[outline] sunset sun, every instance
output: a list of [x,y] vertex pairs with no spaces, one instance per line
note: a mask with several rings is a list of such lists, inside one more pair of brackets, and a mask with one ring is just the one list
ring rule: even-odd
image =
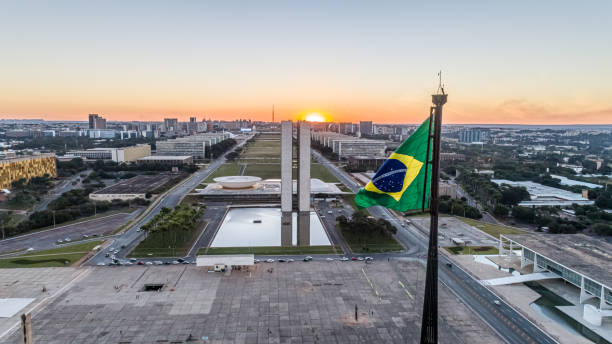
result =
[[325,120],[324,116],[319,113],[314,112],[306,115],[305,120],[309,122],[325,122]]

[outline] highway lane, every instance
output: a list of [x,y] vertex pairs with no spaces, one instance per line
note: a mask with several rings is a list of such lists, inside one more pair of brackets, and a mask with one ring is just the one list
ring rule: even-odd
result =
[[[547,344],[558,343],[546,333],[496,296],[491,290],[485,287],[464,271],[452,264],[448,258],[440,253],[439,258],[439,281],[445,285],[478,315],[481,319],[487,323],[508,343],[540,343]],[[388,209],[378,206],[367,209],[374,218],[383,218],[391,222],[398,230],[396,237],[405,247],[410,248],[413,255],[424,257],[427,251],[428,238],[415,228],[410,230],[405,227],[397,217],[393,216]],[[328,168],[337,178],[355,193],[361,186],[345,172],[317,152],[313,151],[314,158]],[[500,305],[494,304],[495,300],[499,301]],[[413,224],[407,228],[413,228]]]
[[193,189],[200,184],[226,161],[225,157],[228,153],[245,144],[247,140],[244,140],[232,149],[213,161],[205,168],[194,172],[189,178],[173,188],[142,218],[121,235],[115,238],[112,244],[106,247],[95,255],[84,264],[89,265],[96,265],[99,263],[108,263],[109,259],[104,256],[109,252],[111,247],[119,252],[115,254],[117,258],[123,258],[144,239],[145,233],[140,231],[140,227],[147,223],[164,208],[173,208],[180,203],[185,196]]
[[[139,208],[129,213],[116,213],[89,220],[66,225],[58,226],[54,228],[26,234],[9,238],[4,240],[0,240],[0,253],[16,251],[22,251],[32,247],[35,250],[45,250],[59,247],[62,245],[57,245],[58,239],[63,241],[68,238],[79,243],[83,241],[75,241],[82,239],[85,235],[91,237],[95,235],[99,237],[108,234],[129,220],[136,217],[140,212]],[[66,241],[67,246],[71,245]]]

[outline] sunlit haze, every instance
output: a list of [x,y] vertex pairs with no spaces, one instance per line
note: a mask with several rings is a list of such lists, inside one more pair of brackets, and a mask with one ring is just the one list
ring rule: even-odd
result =
[[429,3],[358,1],[240,1],[226,2],[200,1],[182,2],[122,1],[5,2],[0,8],[1,46],[0,118],[42,118],[48,120],[85,120],[88,113],[99,113],[111,121],[125,120],[151,121],[173,116],[183,121],[194,115],[198,118],[271,120],[271,106],[275,104],[275,120],[294,119],[309,109],[320,109],[330,117],[313,117],[307,120],[359,121],[368,120],[383,123],[418,123],[428,114],[432,93],[437,89],[437,70],[443,70],[443,80],[450,95],[445,110],[445,123],[520,123],[529,124],[612,123],[612,53],[610,21],[612,1],[581,1],[527,2],[438,1]]

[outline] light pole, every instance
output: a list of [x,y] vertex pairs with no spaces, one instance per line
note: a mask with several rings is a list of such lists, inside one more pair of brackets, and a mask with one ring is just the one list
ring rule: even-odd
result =
[[53,210],[53,228],[57,227],[56,226],[56,222],[55,213],[57,211]]

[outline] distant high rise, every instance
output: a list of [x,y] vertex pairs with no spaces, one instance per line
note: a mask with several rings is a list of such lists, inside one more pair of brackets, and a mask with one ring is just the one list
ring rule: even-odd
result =
[[106,129],[106,119],[105,119],[101,117],[97,114],[89,114],[89,129]]
[[369,135],[373,134],[373,125],[372,121],[360,121],[359,127],[361,135]]
[[164,121],[164,128],[166,132],[176,132],[179,130],[178,123],[178,119],[174,118],[165,118]]
[[338,132],[342,134],[350,134],[354,133],[354,126],[352,123],[348,122],[343,122],[338,124]]
[[197,121],[196,117],[190,117],[190,123],[194,123],[197,122]]
[[471,129],[469,130],[464,130],[459,132],[459,141],[463,143],[483,142],[486,141],[487,137],[487,133],[483,131],[476,129]]

